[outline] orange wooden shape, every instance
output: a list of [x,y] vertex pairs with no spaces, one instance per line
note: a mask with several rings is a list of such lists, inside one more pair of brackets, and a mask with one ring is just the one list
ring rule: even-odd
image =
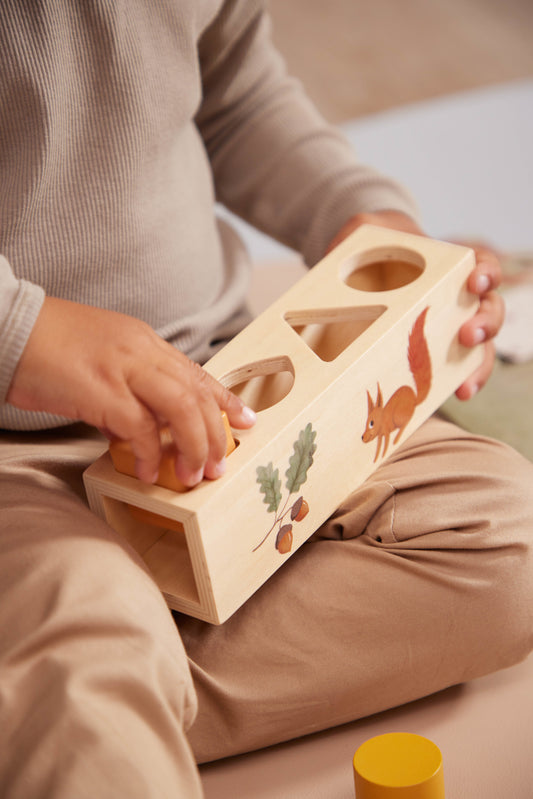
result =
[[[189,490],[176,476],[174,468],[176,449],[168,428],[163,428],[160,433],[163,452],[160,464],[158,476],[155,484],[178,492],[184,492]],[[114,468],[118,472],[129,476],[136,477],[135,468],[135,458],[129,442],[117,440],[110,443],[109,451]],[[236,446],[226,413],[222,410],[221,415],[226,435],[226,457],[233,451]]]

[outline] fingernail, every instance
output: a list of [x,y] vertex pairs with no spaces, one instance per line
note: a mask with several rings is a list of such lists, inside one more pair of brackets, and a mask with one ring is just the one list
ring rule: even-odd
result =
[[157,469],[153,474],[150,480],[151,483],[154,484],[156,483],[159,477],[159,472]]
[[204,476],[204,472],[203,468],[191,473],[188,477],[186,483],[187,485],[194,486],[201,482]]
[[215,463],[214,470],[214,476],[215,478],[220,477],[226,472],[227,465],[226,460],[224,457],[223,459],[216,464]]
[[481,343],[486,340],[486,331],[482,328],[477,328],[476,330],[475,328],[473,339],[474,337],[474,344],[477,344]]
[[256,413],[248,406],[244,406],[241,411],[241,416],[243,420],[248,424],[255,424],[257,417]]
[[175,469],[176,475],[186,486],[191,487],[196,485],[201,482],[204,476],[204,468],[202,467],[195,471],[190,471],[190,470],[186,462],[179,453],[175,464]]
[[486,275],[481,275],[477,277],[476,284],[476,291],[481,294],[489,290],[490,286],[490,278]]
[[471,390],[470,397],[471,398],[477,394],[480,388],[479,384],[476,383],[471,386]]

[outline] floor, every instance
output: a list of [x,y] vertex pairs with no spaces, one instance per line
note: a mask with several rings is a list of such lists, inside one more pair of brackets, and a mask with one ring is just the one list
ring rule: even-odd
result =
[[292,73],[303,81],[309,94],[326,117],[337,123],[398,106],[456,92],[533,76],[533,2],[528,0],[377,0],[284,0],[269,0],[274,39],[283,54]]

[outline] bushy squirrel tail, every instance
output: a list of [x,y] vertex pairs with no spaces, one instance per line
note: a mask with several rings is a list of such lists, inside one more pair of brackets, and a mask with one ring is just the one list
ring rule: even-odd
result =
[[417,394],[416,404],[419,405],[426,399],[431,385],[432,375],[432,370],[430,356],[426,338],[424,334],[424,325],[426,316],[429,308],[427,306],[417,318],[410,333],[408,347],[408,358],[409,366],[414,378]]

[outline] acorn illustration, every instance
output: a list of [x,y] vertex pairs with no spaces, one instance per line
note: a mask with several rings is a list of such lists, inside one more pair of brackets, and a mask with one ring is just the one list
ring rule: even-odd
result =
[[292,524],[287,524],[280,527],[276,539],[276,548],[281,554],[285,554],[290,552],[292,545],[293,539],[292,528]]
[[301,496],[300,496],[293,505],[291,511],[291,520],[298,522],[302,520],[308,514],[309,510],[309,506],[306,500]]

